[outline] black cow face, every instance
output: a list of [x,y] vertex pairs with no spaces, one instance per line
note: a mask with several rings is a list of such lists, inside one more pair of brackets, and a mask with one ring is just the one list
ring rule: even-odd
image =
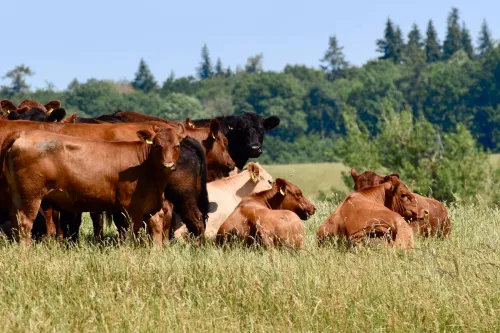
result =
[[47,114],[42,110],[36,107],[33,107],[28,111],[21,114],[15,111],[11,111],[8,116],[8,120],[25,120],[41,122],[57,122],[63,119],[66,115],[66,111],[62,108],[56,109]]
[[242,169],[249,158],[254,158],[259,157],[262,153],[262,149],[265,132],[275,128],[280,124],[280,119],[275,116],[264,118],[260,115],[253,113],[244,113],[243,115],[230,117],[231,119],[225,118],[230,121],[225,122],[226,137],[228,138],[229,144],[228,149],[231,156],[238,168]]

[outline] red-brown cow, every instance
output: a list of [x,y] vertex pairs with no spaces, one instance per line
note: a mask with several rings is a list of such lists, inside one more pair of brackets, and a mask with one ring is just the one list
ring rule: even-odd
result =
[[148,227],[156,245],[162,245],[163,219],[150,217],[161,210],[167,181],[179,157],[181,135],[172,128],[155,128],[153,136],[149,131],[141,130],[136,133],[144,142],[111,142],[93,141],[51,133],[38,131],[26,132],[15,132],[9,135],[2,146],[2,154],[5,158],[6,177],[12,196],[12,217],[24,242],[29,244],[32,225],[42,201],[46,201],[59,209],[76,212],[99,211],[127,212],[133,222],[135,235],[141,229],[143,220],[149,220]]
[[[419,205],[428,211],[429,215],[423,220],[409,220],[410,224],[416,234],[421,234],[425,236],[442,236],[446,237],[450,235],[451,231],[451,222],[446,209],[442,203],[432,198],[425,197],[415,193],[413,193]],[[362,189],[367,187],[379,185],[389,181],[392,176],[399,178],[399,174],[392,174],[388,176],[381,176],[371,171],[366,171],[359,175],[356,170],[352,167],[351,175],[355,183],[354,190]]]
[[387,183],[357,191],[350,194],[330,216],[320,226],[317,232],[317,239],[320,244],[326,240],[335,236],[348,239],[352,244],[356,244],[366,237],[389,237],[390,243],[399,247],[410,248],[414,246],[412,229],[402,216],[413,218],[423,218],[427,212],[423,209],[417,206],[417,202],[413,195],[397,177],[391,177]]
[[219,228],[216,240],[219,245],[235,236],[250,245],[256,241],[261,243],[266,247],[271,247],[277,245],[283,245],[294,248],[298,248],[302,246],[305,233],[305,228],[301,220],[305,220],[315,213],[315,207],[303,195],[298,187],[282,178],[277,178],[271,189],[248,196],[241,201],[233,212]]

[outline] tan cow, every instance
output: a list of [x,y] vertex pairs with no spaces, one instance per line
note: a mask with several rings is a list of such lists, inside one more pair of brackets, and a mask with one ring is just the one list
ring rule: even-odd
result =
[[423,209],[418,207],[415,197],[397,177],[391,177],[389,181],[384,184],[356,191],[350,194],[317,230],[317,239],[320,244],[326,240],[335,236],[346,239],[354,246],[367,237],[389,237],[389,244],[404,248],[414,247],[413,230],[403,218],[403,216],[411,218],[422,218],[428,213]]
[[305,228],[301,220],[305,220],[315,213],[315,207],[303,195],[298,187],[282,178],[277,178],[271,189],[248,196],[241,201],[233,212],[219,228],[216,239],[218,244],[222,244],[234,237],[244,241],[249,245],[260,243],[268,248],[277,245],[282,245],[293,248],[301,248],[305,235]]
[[[265,171],[260,164],[251,162],[248,166],[247,170],[235,175],[211,182],[207,184],[209,199],[212,205],[216,206],[216,210],[208,214],[208,219],[206,227],[205,236],[208,240],[216,237],[217,232],[222,224],[233,211],[243,198],[249,195],[271,189],[273,180],[272,176]],[[178,215],[174,215],[174,237],[178,239],[184,238],[187,234],[187,229],[182,223]]]
[[[420,234],[424,236],[442,236],[446,237],[450,235],[451,231],[451,222],[446,209],[442,203],[432,198],[425,197],[415,193],[413,193],[419,205],[420,205],[430,213],[427,218],[423,220],[413,220],[409,221],[411,226],[416,234]],[[399,178],[399,174],[392,174],[388,176],[381,176],[371,171],[366,171],[359,175],[353,167],[351,170],[351,175],[355,183],[354,190],[362,189],[368,187],[381,184],[389,180],[392,175]]]

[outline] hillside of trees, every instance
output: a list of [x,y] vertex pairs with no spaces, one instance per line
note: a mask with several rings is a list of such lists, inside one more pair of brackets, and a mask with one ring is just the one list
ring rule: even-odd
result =
[[425,28],[414,25],[410,32],[403,32],[396,23],[388,19],[380,39],[373,43],[381,55],[360,67],[351,65],[344,55],[341,43],[334,35],[325,44],[326,51],[318,56],[318,68],[289,64],[280,72],[266,71],[263,66],[264,54],[257,54],[249,58],[244,66],[232,69],[225,66],[220,58],[213,60],[206,44],[202,48],[200,61],[194,76],[178,77],[173,73],[162,83],[158,82],[145,61],[141,60],[132,82],[118,82],[90,79],[86,82],[72,81],[65,91],[54,91],[52,87],[31,91],[25,79],[35,72],[27,66],[18,66],[4,75],[13,83],[0,89],[0,97],[10,99],[17,103],[29,97],[43,102],[58,98],[69,113],[76,112],[81,116],[96,116],[120,109],[137,111],[171,119],[197,118],[245,112],[255,112],[265,116],[278,115],[282,124],[265,140],[265,153],[259,160],[264,163],[293,163],[343,160],[337,142],[348,135],[346,114],[355,121],[360,130],[368,139],[378,135],[381,130],[381,116],[389,109],[397,113],[408,112],[416,119],[427,119],[436,135],[457,131],[458,125],[463,126],[485,150],[500,152],[500,88],[500,47],[496,45],[485,21],[474,39],[465,23],[460,21],[459,11],[453,8],[448,15],[447,33],[441,41],[431,20]]

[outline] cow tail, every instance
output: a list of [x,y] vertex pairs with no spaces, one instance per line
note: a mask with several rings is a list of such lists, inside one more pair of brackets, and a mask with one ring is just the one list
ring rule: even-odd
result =
[[22,132],[18,131],[14,131],[14,132],[9,133],[2,143],[0,154],[0,165],[3,168],[5,158],[8,151],[12,146],[17,139],[21,137]]

